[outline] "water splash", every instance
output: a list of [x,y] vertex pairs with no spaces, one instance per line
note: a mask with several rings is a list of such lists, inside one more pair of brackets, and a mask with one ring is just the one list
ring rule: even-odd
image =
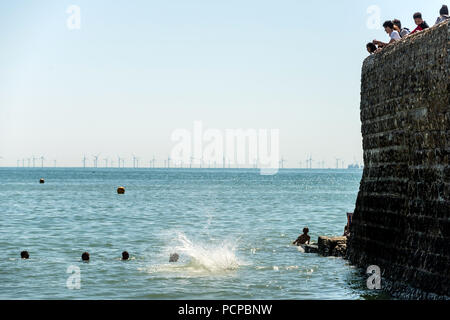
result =
[[[182,275],[183,277],[216,275],[224,274],[236,270],[245,263],[236,257],[236,251],[237,246],[235,241],[223,241],[219,243],[210,238],[206,241],[194,240],[188,238],[183,232],[176,231],[174,232],[167,232],[166,235],[171,234],[171,237],[167,237],[167,242],[176,245],[167,246],[159,256],[158,260],[162,259],[165,263],[159,264],[147,265],[146,267],[137,269],[150,273],[158,273]],[[174,253],[179,254],[180,258],[177,263],[169,263],[169,256]]]
[[178,233],[177,240],[180,244],[175,247],[176,252],[188,258],[188,266],[192,268],[216,273],[217,272],[235,270],[243,263],[239,261],[235,253],[236,251],[236,245],[228,241],[225,241],[217,245],[209,244],[211,243],[194,242],[187,238],[187,236],[182,233]]

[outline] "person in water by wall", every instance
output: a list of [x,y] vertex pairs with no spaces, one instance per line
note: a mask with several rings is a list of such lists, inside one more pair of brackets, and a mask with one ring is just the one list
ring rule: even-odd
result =
[[344,232],[343,236],[345,237],[349,237],[350,235],[349,228],[347,224],[344,228]]
[[400,20],[399,19],[395,19],[392,21],[394,26],[395,31],[397,31],[400,35],[401,38],[403,38],[409,35],[410,34],[410,30],[407,28],[402,28],[402,25]]
[[389,21],[384,22],[383,26],[385,30],[385,32],[389,35],[390,39],[391,40],[387,43],[381,42],[383,41],[374,40],[373,43],[379,47],[383,48],[387,46],[400,40],[401,40],[400,34],[394,29],[394,25],[392,21],[389,20]]
[[422,18],[422,14],[419,12],[418,12],[413,15],[413,16],[415,23],[418,26],[410,33],[413,34],[424,30],[430,27],[428,25]]
[[447,5],[442,5],[442,6],[439,13],[440,13],[440,15],[437,19],[435,25],[439,24],[440,23],[450,19],[449,12]]
[[309,229],[310,228],[305,227],[303,230],[303,234],[300,235],[293,243],[293,245],[297,245],[298,246],[304,244],[309,244],[310,242],[310,236],[308,235]]

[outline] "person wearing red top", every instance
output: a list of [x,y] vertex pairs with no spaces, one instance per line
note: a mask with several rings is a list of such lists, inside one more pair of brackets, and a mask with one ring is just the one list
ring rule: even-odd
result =
[[415,22],[415,24],[418,26],[410,33],[413,34],[417,32],[422,31],[430,27],[428,25],[422,18],[422,14],[420,12],[416,12],[413,17]]

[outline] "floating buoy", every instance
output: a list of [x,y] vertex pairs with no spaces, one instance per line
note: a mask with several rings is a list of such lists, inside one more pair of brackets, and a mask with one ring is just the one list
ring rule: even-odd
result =
[[125,188],[124,187],[120,187],[117,189],[117,193],[120,194],[125,194]]
[[45,181],[42,177],[39,182],[40,184],[44,184],[45,182]]

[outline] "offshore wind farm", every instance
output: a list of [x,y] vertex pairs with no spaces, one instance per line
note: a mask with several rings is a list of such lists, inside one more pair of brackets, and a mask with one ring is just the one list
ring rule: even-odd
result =
[[[210,160],[205,163],[204,159],[199,159],[195,162],[195,158],[191,157],[190,161],[186,162],[180,161],[174,163],[170,157],[165,158],[160,158],[142,159],[132,154],[128,158],[117,156],[117,163],[114,157],[103,156],[100,160],[100,154],[90,157],[82,156],[80,163],[80,167],[87,168],[179,168],[191,169],[198,168],[241,168],[245,169],[254,168],[258,168],[258,162],[256,158],[252,165],[231,165],[231,160],[224,159],[220,162]],[[345,161],[335,157],[336,162],[333,166],[328,164],[325,160],[315,161],[310,154],[305,161],[297,161],[298,166],[288,166],[289,161],[283,157],[279,161],[279,169],[363,169],[363,164],[355,160],[346,167]],[[56,167],[57,160],[47,161],[44,156],[37,157],[33,156],[27,158],[17,159],[15,168],[41,168]],[[4,158],[0,157],[0,167],[13,167],[10,163],[6,164]],[[79,167],[77,166],[66,166],[61,161],[58,166],[59,168],[69,167]],[[125,166],[126,160],[129,160],[129,167]],[[295,164],[294,160],[292,163]]]

